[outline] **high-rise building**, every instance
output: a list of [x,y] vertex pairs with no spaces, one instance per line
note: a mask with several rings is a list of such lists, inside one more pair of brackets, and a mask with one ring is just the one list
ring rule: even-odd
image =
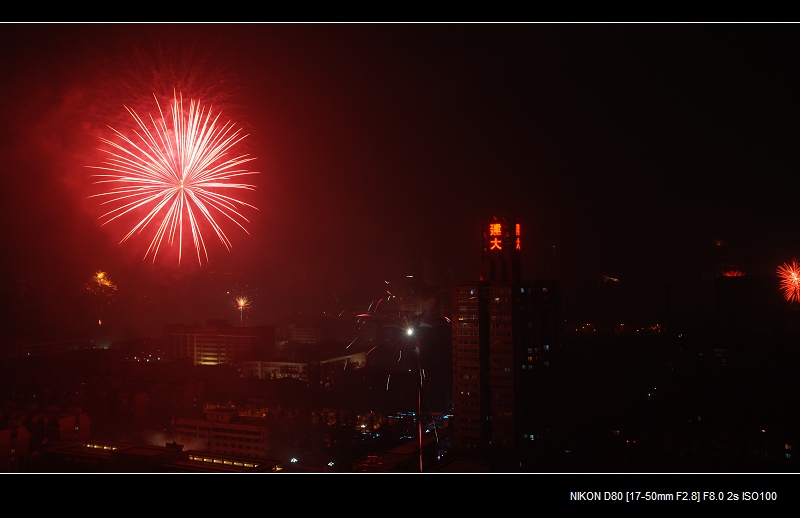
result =
[[454,437],[457,450],[463,453],[490,454],[495,458],[517,459],[525,455],[536,439],[541,439],[549,430],[552,411],[554,357],[561,345],[560,288],[558,281],[526,281],[522,279],[520,256],[524,247],[519,220],[495,217],[484,222],[482,272],[477,281],[455,283],[453,290],[453,316],[452,323],[453,371]]

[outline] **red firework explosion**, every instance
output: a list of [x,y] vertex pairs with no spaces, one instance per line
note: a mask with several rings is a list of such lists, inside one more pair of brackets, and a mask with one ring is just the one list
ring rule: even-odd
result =
[[207,223],[227,249],[231,250],[231,243],[214,216],[223,216],[246,232],[244,224],[249,222],[239,209],[244,206],[257,208],[225,193],[234,190],[253,190],[255,186],[231,181],[243,176],[257,173],[239,167],[255,158],[245,154],[229,158],[229,154],[244,137],[232,123],[218,124],[219,117],[192,100],[186,114],[183,108],[183,99],[176,94],[173,99],[171,118],[166,119],[156,97],[159,118],[150,117],[150,126],[130,108],[126,108],[138,125],[140,131],[134,131],[135,138],[130,138],[112,128],[120,143],[101,138],[103,142],[115,150],[100,149],[111,157],[100,166],[88,166],[111,173],[93,175],[102,178],[94,183],[113,185],[108,191],[90,196],[106,198],[101,204],[114,207],[100,217],[104,225],[123,216],[138,218],[130,231],[121,239],[120,244],[152,223],[157,227],[144,258],[153,253],[153,263],[165,239],[171,247],[177,242],[179,264],[182,254],[184,233],[191,234],[199,263],[210,260],[201,228]]
[[785,300],[792,302],[800,302],[800,266],[797,259],[792,259],[791,263],[785,263],[777,268],[777,274],[780,280],[780,287],[783,292]]

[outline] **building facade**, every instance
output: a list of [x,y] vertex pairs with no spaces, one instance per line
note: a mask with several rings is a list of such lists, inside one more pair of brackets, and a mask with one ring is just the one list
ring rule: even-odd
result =
[[206,415],[199,419],[176,419],[174,427],[174,433],[175,441],[193,449],[219,455],[234,455],[245,458],[265,458],[268,452],[269,444],[269,429],[264,419],[241,417],[238,411],[233,409],[214,409],[206,411]]
[[235,365],[246,359],[265,358],[275,353],[275,326],[261,326],[247,327],[235,326],[224,320],[208,320],[205,325],[197,321],[194,325],[174,324],[164,326],[165,347],[172,358],[190,358],[193,365]]
[[479,280],[455,283],[453,290],[453,317],[452,321],[454,438],[457,450],[463,453],[485,454],[489,452],[515,458],[523,454],[537,438],[541,439],[549,430],[552,408],[555,356],[561,345],[560,289],[558,281],[522,281],[520,256],[523,243],[519,221],[496,217],[484,223],[482,271]]

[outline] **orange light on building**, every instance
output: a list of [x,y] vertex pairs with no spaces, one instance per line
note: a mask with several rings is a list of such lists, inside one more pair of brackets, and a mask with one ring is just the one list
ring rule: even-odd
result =
[[490,241],[491,245],[491,250],[498,249],[498,250],[502,249],[502,242],[499,238],[495,238]]
[[521,248],[520,243],[520,239],[518,236],[516,239],[516,250],[520,250]]
[[515,234],[516,236],[520,236],[521,235],[520,230],[520,224],[518,223],[516,224],[515,225]]
[[489,234],[492,236],[501,236],[502,234],[502,227],[501,223],[490,223],[489,226]]

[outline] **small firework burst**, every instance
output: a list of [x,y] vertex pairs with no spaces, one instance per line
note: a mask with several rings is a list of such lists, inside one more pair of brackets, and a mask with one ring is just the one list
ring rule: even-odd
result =
[[797,259],[792,259],[791,262],[785,263],[777,268],[777,274],[780,280],[780,287],[786,300],[790,302],[800,302],[800,265]]
[[227,291],[227,295],[233,297],[234,306],[239,313],[240,317],[240,324],[243,324],[244,313],[250,313],[255,296],[255,291],[246,286],[236,286],[233,290]]
[[85,284],[84,287],[90,294],[98,296],[110,300],[117,289],[117,287],[110,279],[107,273],[103,271],[97,271],[92,277],[90,281]]
[[110,305],[114,300],[114,294],[117,290],[117,286],[110,279],[106,271],[98,270],[86,284],[84,284],[84,288],[92,297],[100,302],[97,318],[98,325],[102,325],[102,309],[104,305]]

